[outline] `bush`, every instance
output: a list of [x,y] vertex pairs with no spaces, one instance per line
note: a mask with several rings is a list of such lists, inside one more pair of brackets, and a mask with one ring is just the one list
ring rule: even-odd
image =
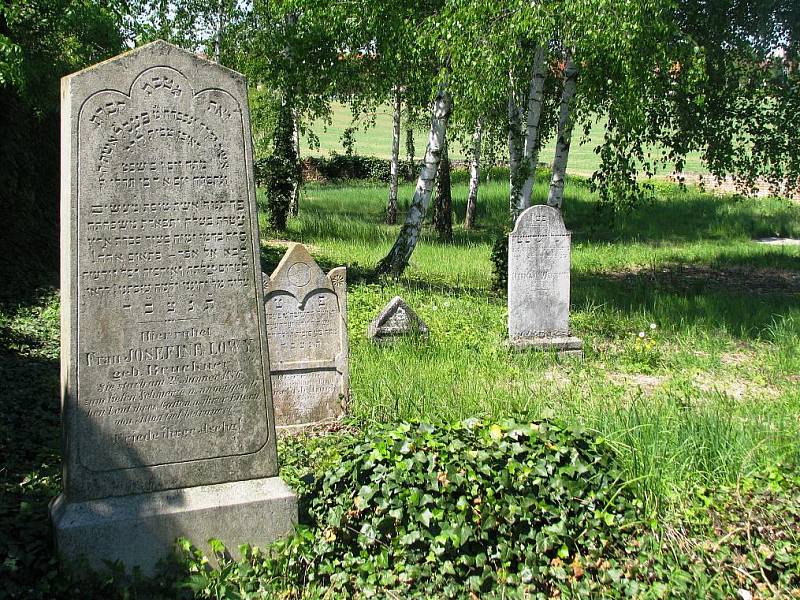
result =
[[492,279],[491,286],[494,291],[503,294],[507,293],[508,265],[508,239],[509,233],[505,228],[496,234],[491,253],[492,273]]
[[274,230],[281,231],[285,230],[295,180],[298,176],[295,161],[275,155],[259,161],[264,173],[264,183],[266,190],[266,194],[270,225]]
[[390,178],[390,161],[374,157],[333,154],[329,157],[310,157],[304,160],[304,168],[310,173],[310,177],[330,181],[355,180],[372,180],[384,182],[388,182]]
[[[381,594],[391,591],[407,597],[466,597],[467,590],[480,594],[507,588],[525,592],[552,588],[552,584],[591,570],[615,543],[618,527],[630,517],[628,494],[618,486],[615,468],[606,444],[583,433],[549,422],[521,424],[510,421],[489,424],[476,419],[453,425],[404,424],[394,428],[384,428],[350,442],[338,464],[327,471],[312,488],[306,526],[276,547],[279,559],[250,554],[236,569],[239,589],[262,590],[270,575],[296,591],[325,588],[332,597]],[[195,591],[216,587],[220,574],[194,580]],[[259,581],[242,582],[242,573],[260,572]]]

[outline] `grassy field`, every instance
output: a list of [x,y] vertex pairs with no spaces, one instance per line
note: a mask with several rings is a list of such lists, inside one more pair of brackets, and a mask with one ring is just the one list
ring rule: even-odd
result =
[[[591,193],[577,181],[569,187],[564,214],[573,235],[572,327],[586,342],[586,361],[560,363],[545,355],[513,353],[505,350],[506,298],[489,293],[491,275],[490,250],[505,205],[506,183],[497,182],[482,187],[477,231],[456,230],[453,244],[439,244],[429,231],[418,246],[405,277],[398,282],[372,280],[368,271],[389,249],[397,228],[380,224],[385,191],[382,187],[308,188],[299,219],[291,221],[287,237],[306,243],[324,266],[349,266],[352,413],[367,420],[520,416],[531,418],[557,414],[612,439],[645,500],[654,508],[686,500],[681,492],[694,484],[717,485],[786,461],[795,464],[800,456],[800,393],[800,251],[797,247],[757,245],[752,239],[765,235],[800,236],[800,207],[785,200],[722,198],[665,186],[651,205],[612,220],[599,210]],[[378,349],[365,340],[366,324],[395,294],[401,294],[431,327],[431,343]],[[457,219],[463,219],[464,185],[455,187]],[[271,246],[265,250],[265,270],[275,264],[281,253]],[[401,189],[401,198],[410,198],[411,187]]]
[[[613,216],[602,210],[582,180],[571,179],[567,187],[564,216],[573,234],[572,329],[586,344],[583,362],[559,361],[547,354],[510,352],[506,347],[506,298],[491,291],[490,249],[504,222],[508,183],[492,180],[481,187],[476,230],[466,231],[456,225],[453,243],[440,244],[428,226],[403,279],[375,279],[370,270],[392,245],[398,227],[382,225],[386,189],[375,185],[308,186],[303,193],[300,214],[279,237],[269,232],[262,214],[262,268],[271,273],[289,240],[303,241],[324,268],[348,266],[351,396],[349,424],[366,432],[378,422],[395,423],[410,419],[450,422],[468,417],[535,419],[556,418],[585,429],[611,447],[623,479],[641,507],[647,534],[630,539],[629,552],[649,544],[640,569],[655,591],[641,597],[664,597],[682,588],[686,597],[731,597],[739,585],[758,591],[756,598],[796,593],[800,578],[798,468],[800,456],[800,247],[759,245],[753,238],[770,235],[800,237],[800,206],[787,200],[720,197],[660,184],[654,201],[632,212]],[[0,428],[0,452],[4,457],[0,484],[0,570],[12,597],[70,597],[79,589],[59,575],[47,537],[47,503],[60,489],[60,449],[58,366],[59,309],[57,290],[45,288],[34,295],[0,298],[0,376],[5,402]],[[366,326],[391,297],[400,294],[430,326],[430,340],[377,348],[366,340]],[[309,494],[301,478],[310,469],[319,476],[338,462],[336,436],[283,441],[280,447],[283,476]],[[457,223],[462,221],[466,188],[461,176],[453,189]],[[613,574],[601,580],[602,589],[617,589]],[[413,188],[404,184],[399,198],[407,203]]]
[[[319,148],[310,146],[306,137],[301,144],[301,155],[323,156],[333,152],[344,153],[341,141],[342,135],[347,128],[352,126],[352,116],[348,106],[335,103],[330,123],[319,120],[312,124],[312,130],[319,139]],[[356,154],[389,159],[391,151],[391,139],[392,119],[389,107],[382,107],[374,114],[374,126],[367,127],[361,126],[354,132],[354,150]],[[594,125],[588,137],[576,133],[570,152],[569,172],[576,175],[590,176],[598,166],[599,161],[594,149],[603,136],[603,124],[599,123]],[[706,173],[698,153],[691,153],[687,158],[684,171],[688,173]],[[415,157],[420,158],[424,153],[427,137],[427,130],[417,129],[415,133]],[[550,138],[540,154],[540,162],[551,164],[555,149],[555,140]],[[451,151],[451,159],[465,159],[465,150],[456,143]],[[401,141],[401,156],[405,157],[405,124],[403,124],[403,137]]]

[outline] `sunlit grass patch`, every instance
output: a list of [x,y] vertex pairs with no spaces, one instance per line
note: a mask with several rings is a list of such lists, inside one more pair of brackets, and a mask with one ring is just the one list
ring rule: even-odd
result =
[[[563,215],[573,234],[571,324],[587,346],[584,362],[558,361],[546,354],[511,352],[505,345],[507,311],[505,296],[491,292],[491,246],[506,224],[507,180],[499,177],[481,185],[477,229],[467,232],[462,226],[466,183],[454,185],[454,243],[442,244],[427,226],[404,276],[398,281],[376,279],[370,270],[389,250],[399,228],[382,223],[387,193],[384,185],[310,186],[304,192],[300,216],[291,220],[285,237],[311,244],[325,269],[340,264],[349,266],[352,413],[368,421],[395,421],[413,418],[450,421],[472,416],[537,418],[553,415],[582,424],[615,441],[622,462],[651,508],[682,502],[680,490],[687,485],[728,483],[782,460],[796,460],[797,452],[788,441],[799,434],[797,380],[800,375],[800,248],[756,244],[752,240],[768,231],[800,235],[800,207],[785,200],[717,197],[694,190],[660,185],[653,201],[632,212],[614,213],[601,209],[583,180],[570,181]],[[401,295],[430,326],[430,342],[409,341],[386,347],[372,347],[365,334],[369,322],[394,295]],[[414,187],[408,184],[400,187],[401,208],[406,207]],[[545,190],[540,184],[534,201],[543,202]]]

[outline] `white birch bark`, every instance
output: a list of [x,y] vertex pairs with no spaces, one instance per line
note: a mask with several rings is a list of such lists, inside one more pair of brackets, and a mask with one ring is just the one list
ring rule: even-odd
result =
[[509,88],[508,107],[508,140],[509,162],[509,184],[510,188],[509,205],[512,221],[515,221],[520,209],[521,187],[523,182],[520,173],[523,158],[524,150],[521,128],[521,112],[514,99],[513,90]]
[[565,55],[565,61],[564,80],[560,108],[558,126],[558,133],[547,204],[560,209],[563,203],[564,185],[574,119],[571,113],[571,101],[576,91],[578,71],[573,61],[571,50],[566,50]]
[[[297,163],[300,166],[300,139],[299,118],[296,109],[292,109],[292,143]],[[300,181],[296,178],[293,183],[292,192],[290,203],[290,214],[296,217],[299,213],[300,185]]]
[[476,125],[473,137],[473,144],[470,162],[470,180],[466,208],[464,228],[469,229],[473,228],[474,224],[478,195],[480,172],[480,165],[482,138],[482,122],[479,120]]
[[390,165],[390,176],[389,195],[387,203],[386,218],[387,224],[395,224],[397,215],[397,203],[400,149],[401,125],[401,117],[402,99],[400,87],[396,85],[393,109],[393,118],[392,143]]
[[532,67],[527,109],[527,116],[526,135],[524,151],[524,158],[527,172],[527,176],[522,188],[520,203],[520,212],[531,206],[532,202],[532,193],[534,185],[539,153],[539,127],[543,103],[543,94],[545,79],[546,55],[546,48],[544,44],[537,46]]
[[442,147],[445,142],[447,125],[451,110],[451,101],[445,89],[439,91],[433,104],[431,123],[426,150],[413,198],[404,223],[391,250],[376,266],[376,273],[389,273],[398,278],[407,266],[420,234],[424,217],[428,210],[440,160]]

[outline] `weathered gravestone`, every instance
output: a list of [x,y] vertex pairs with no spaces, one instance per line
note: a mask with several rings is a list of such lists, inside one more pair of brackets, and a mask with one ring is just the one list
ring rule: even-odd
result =
[[567,355],[582,355],[582,341],[570,334],[569,323],[570,288],[570,253],[571,235],[565,228],[559,209],[544,205],[539,205],[528,208],[518,216],[513,232],[509,236],[508,259],[508,323],[509,341],[513,347],[555,351]]
[[158,559],[168,554],[177,535],[202,543],[215,536],[234,551],[243,542],[262,545],[290,531],[297,518],[296,495],[279,479],[259,259],[258,221],[252,174],[252,147],[245,80],[241,75],[159,41],[62,79],[62,412],[65,450],[64,489],[51,508],[58,550],[66,560],[84,558],[95,568],[115,559],[150,572]]
[[277,427],[302,426],[334,420],[342,415],[349,386],[346,283],[346,268],[336,267],[327,275],[322,271],[302,244],[292,244],[271,276],[264,275],[264,285],[267,333],[270,351],[271,380]]
[[407,336],[418,336],[423,339],[427,339],[429,331],[426,325],[422,320],[407,304],[401,297],[395,296],[381,311],[369,325],[368,330],[368,336],[371,341],[380,344],[392,342]]

